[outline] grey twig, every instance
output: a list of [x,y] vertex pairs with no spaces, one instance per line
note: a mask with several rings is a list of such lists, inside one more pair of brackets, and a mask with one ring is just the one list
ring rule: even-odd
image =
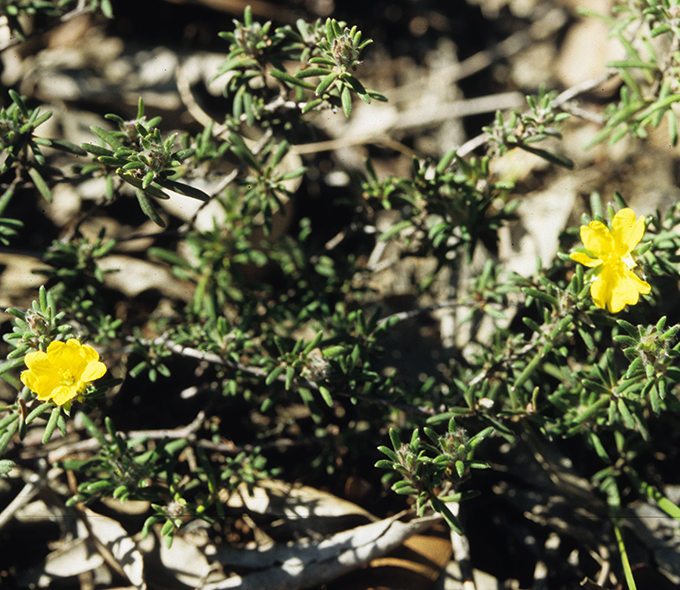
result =
[[72,10],[60,16],[57,22],[49,26],[37,29],[24,38],[15,37],[0,45],[0,53],[6,50],[21,44],[33,37],[47,32],[53,28],[83,14],[87,14],[93,11],[87,6],[85,0],[79,0],[78,5]]
[[[201,410],[190,424],[179,428],[173,429],[145,430],[126,432],[127,439],[144,438],[157,440],[166,438],[171,439],[177,439],[184,438],[190,441],[195,440],[195,432],[200,428],[206,417],[205,411]],[[48,454],[48,462],[52,464],[71,454],[80,452],[93,451],[99,448],[99,442],[93,438],[63,445]]]
[[[267,378],[268,372],[264,369],[226,360],[218,355],[183,346],[163,337],[153,340],[153,344],[163,344],[174,353],[179,355],[229,367],[260,378]],[[357,393],[348,393],[336,390],[337,395],[344,397],[353,398],[369,403],[388,406],[408,412],[429,415],[435,414],[433,408],[414,405]],[[315,391],[319,391],[319,384],[306,379],[298,378],[295,384]],[[285,375],[281,374],[277,380],[281,381],[285,380]]]
[[27,477],[27,481],[22,489],[17,495],[5,508],[0,515],[0,530],[10,521],[14,514],[35,497],[47,482],[45,471],[47,467],[43,459],[41,462],[41,471],[38,473],[32,473]]

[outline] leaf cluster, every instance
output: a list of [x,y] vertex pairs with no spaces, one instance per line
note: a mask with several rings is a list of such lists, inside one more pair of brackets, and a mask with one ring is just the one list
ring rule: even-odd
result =
[[[272,29],[271,21],[262,25],[252,20],[251,9],[246,7],[243,22],[234,20],[234,32],[224,32],[219,35],[231,44],[226,61],[219,68],[216,77],[230,74],[223,93],[233,99],[232,113],[230,125],[237,125],[243,119],[249,126],[261,118],[264,122],[281,107],[294,108],[303,114],[320,107],[325,103],[342,109],[347,117],[351,115],[353,93],[369,104],[372,99],[386,100],[380,93],[365,89],[359,80],[350,73],[360,64],[359,57],[361,52],[372,40],[362,40],[362,33],[355,27],[348,29],[343,22],[328,18],[325,23],[317,22],[311,25],[301,20],[297,21],[295,30],[288,25]],[[283,64],[288,61],[298,61],[302,67],[292,75]],[[268,75],[278,82],[278,88],[270,88]],[[286,105],[290,90],[294,91],[293,105]],[[316,84],[309,83],[308,78],[319,78]]]
[[[361,186],[369,205],[377,209],[398,210],[401,214],[401,219],[379,235],[379,241],[398,241],[407,244],[412,255],[421,256],[435,255],[440,268],[449,265],[455,251],[466,248],[471,259],[479,240],[492,251],[496,251],[497,231],[505,221],[514,219],[513,213],[519,202],[507,198],[512,188],[511,184],[495,181],[489,171],[489,158],[472,158],[467,162],[453,149],[436,162],[414,160],[412,178],[389,177],[380,181],[370,161],[366,163],[368,175]],[[420,287],[428,288],[434,275]]]
[[[170,547],[176,529],[196,519],[202,519],[213,525],[214,520],[210,515],[211,511],[224,518],[221,491],[234,490],[243,482],[251,486],[259,479],[275,473],[266,469],[266,462],[257,449],[248,456],[243,452],[218,465],[211,462],[203,448],[193,445],[186,438],[150,440],[143,435],[127,440],[117,432],[110,418],[105,418],[106,434],[85,414],[80,415],[87,430],[100,446],[99,452],[88,459],[66,459],[61,466],[81,474],[85,480],[78,486],[76,495],[69,499],[68,504],[72,505],[95,498],[108,497],[124,501],[131,500],[151,502],[152,513],[143,524],[142,535],[146,537],[154,524],[163,523],[161,533]],[[190,453],[193,461],[187,460]]]
[[[483,469],[489,467],[486,463],[473,460],[474,449],[494,428],[489,427],[470,437],[457,425],[453,417],[448,420],[448,430],[442,436],[427,426],[423,427],[423,433],[428,439],[423,439],[418,428],[414,430],[409,443],[403,443],[396,430],[390,429],[389,434],[393,449],[382,445],[379,450],[389,458],[377,462],[376,467],[391,470],[402,479],[393,484],[392,488],[397,494],[413,496],[416,500],[416,511],[421,516],[428,506],[443,516],[451,528],[458,533],[462,532],[457,519],[447,504],[458,502],[472,497],[477,494],[470,490],[463,492],[458,490],[459,486],[469,478],[471,469]],[[443,421],[438,417],[429,422],[436,423]]]
[[627,135],[637,138],[647,138],[649,128],[658,128],[665,118],[671,144],[676,146],[678,139],[678,124],[673,105],[680,100],[680,86],[678,82],[680,63],[677,45],[678,33],[677,6],[673,0],[645,0],[641,2],[622,4],[614,8],[614,15],[610,17],[585,12],[589,15],[602,17],[611,27],[611,35],[619,41],[627,55],[626,59],[609,62],[606,66],[615,69],[622,82],[619,101],[609,106],[606,112],[606,126],[587,144],[587,148],[608,139],[611,145]]

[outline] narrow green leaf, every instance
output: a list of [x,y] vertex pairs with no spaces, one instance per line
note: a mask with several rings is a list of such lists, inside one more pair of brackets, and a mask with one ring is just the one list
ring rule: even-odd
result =
[[27,118],[30,116],[29,111],[24,102],[23,97],[22,97],[12,89],[9,89],[8,92],[12,100],[19,108],[22,114]]
[[324,76],[328,74],[329,70],[325,68],[310,68],[306,69],[300,70],[294,75],[298,78],[304,78],[318,76]]
[[640,60],[636,60],[631,59],[627,60],[610,61],[606,63],[606,67],[611,68],[617,69],[622,68],[639,68],[657,70],[659,69],[658,65],[651,62],[647,62]]
[[375,464],[375,467],[381,469],[393,469],[394,464],[392,461],[386,460],[380,459],[382,460],[378,460]]
[[142,191],[146,194],[155,198],[162,199],[169,199],[170,197],[154,184],[148,185],[144,190],[142,180],[129,174],[125,174],[121,170],[118,174],[122,179],[130,184],[134,187]]
[[212,198],[209,195],[200,189],[187,184],[166,179],[162,179],[158,178],[156,182],[162,187],[182,195],[206,202]]
[[234,133],[230,133],[229,138],[231,142],[230,150],[246,164],[255,170],[260,172],[263,167],[252,152],[246,145],[242,138],[238,135]]
[[5,459],[4,460],[0,460],[0,477],[5,475],[10,472],[12,468],[16,465],[13,461]]
[[301,111],[302,114],[305,114],[320,105],[324,102],[323,99],[316,99],[306,103],[302,108]]
[[394,449],[397,450],[402,447],[402,443],[399,434],[397,430],[393,428],[390,428],[389,432],[389,436]]
[[52,203],[52,194],[47,184],[41,175],[36,168],[32,167],[33,168],[29,168],[28,173],[32,180],[35,186],[39,192],[48,202]]
[[28,414],[25,421],[28,424],[32,423],[34,420],[53,407],[51,403],[41,403]]
[[16,433],[19,427],[18,413],[13,415],[17,417],[12,423],[8,425],[4,432],[0,436],[0,454],[1,456],[4,452],[14,434]]
[[348,118],[350,117],[352,109],[352,101],[351,94],[349,86],[344,85],[342,89],[341,96],[341,100],[344,114]]
[[113,19],[114,15],[112,7],[110,0],[100,0],[99,7],[102,13],[109,19]]
[[560,155],[552,152],[524,144],[518,144],[518,147],[528,152],[538,156],[550,162],[571,170],[575,165],[573,161],[565,156]]
[[281,374],[286,370],[286,365],[282,364],[275,367],[267,376],[265,380],[265,384],[269,386],[275,381],[276,381]]
[[108,149],[98,145],[83,143],[81,146],[85,152],[91,153],[96,156],[105,156],[112,157],[114,154],[114,152]]
[[339,75],[339,71],[333,71],[327,75],[323,78],[321,80],[316,88],[315,93],[318,96],[324,94],[334,81]]
[[18,358],[14,358],[10,360],[5,361],[4,363],[0,364],[0,375],[8,371],[24,365],[24,360],[23,356]]
[[622,418],[625,425],[632,430],[635,429],[635,421],[623,398],[617,398],[617,408]]
[[319,392],[324,401],[327,405],[327,406],[332,407],[333,403],[333,400],[329,390],[325,387],[323,386],[319,386]]
[[312,90],[316,87],[312,84],[281,70],[272,70],[268,73],[273,77],[292,86],[298,86],[303,88]]
[[161,227],[165,227],[165,223],[151,200],[141,188],[135,190],[135,193],[143,213],[157,225]]
[[379,446],[378,449],[379,451],[388,456],[390,460],[394,463],[399,464],[400,462],[398,457],[394,451],[385,446]]
[[61,407],[57,406],[52,409],[52,411],[46,427],[42,441],[43,444],[46,444],[51,438],[53,433],[56,428],[58,418],[61,412]]
[[124,148],[123,144],[113,133],[101,128],[97,126],[90,126],[91,132],[114,149]]

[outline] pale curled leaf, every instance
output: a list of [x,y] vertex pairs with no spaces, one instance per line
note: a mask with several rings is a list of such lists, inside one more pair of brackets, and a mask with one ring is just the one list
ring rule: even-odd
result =
[[79,538],[64,544],[59,549],[48,554],[45,560],[44,572],[48,575],[55,577],[67,577],[76,576],[85,572],[90,571],[103,564],[104,560],[85,539]]
[[245,483],[241,484],[225,503],[229,508],[245,508],[252,512],[291,519],[309,519],[315,517],[335,517],[353,514],[364,516],[371,520],[376,520],[370,513],[353,503],[330,494],[308,486],[293,485],[279,480],[268,479],[259,481],[257,485],[250,491]]
[[[315,587],[360,567],[400,546],[408,538],[423,531],[442,518],[438,515],[417,518],[405,523],[399,520],[403,513],[389,518],[338,533],[320,542],[307,540],[303,540],[288,546],[275,546],[265,551],[259,552],[262,558],[266,558],[266,562],[274,564],[269,568],[243,576],[234,576],[223,581],[203,586],[203,590],[224,590],[228,589],[249,590],[298,590]],[[228,548],[218,548],[216,559],[228,559]]]
[[115,520],[97,513],[85,507],[84,512],[88,531],[97,543],[100,552],[110,558],[106,560],[111,564],[111,560],[128,579],[132,585],[141,590],[146,590],[146,584],[144,578],[144,565],[142,555],[135,543],[124,528]]
[[168,573],[169,573],[181,583],[189,587],[200,587],[210,573],[212,568],[205,555],[199,548],[180,537],[175,537],[172,545],[169,549],[162,538],[158,544],[160,560]]

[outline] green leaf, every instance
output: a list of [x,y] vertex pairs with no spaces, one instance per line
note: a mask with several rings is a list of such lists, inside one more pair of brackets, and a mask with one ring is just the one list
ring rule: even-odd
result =
[[238,135],[234,133],[230,133],[229,138],[231,142],[230,150],[246,164],[260,173],[262,169],[262,164],[257,159],[250,149],[246,145],[242,138]]
[[344,114],[348,118],[350,117],[352,109],[352,103],[351,92],[349,86],[344,85],[341,94],[341,100]]
[[316,107],[320,105],[324,102],[323,99],[316,99],[306,103],[302,108],[301,111],[302,114],[306,114],[308,112],[312,110]]
[[25,420],[27,424],[31,424],[34,420],[53,407],[51,403],[46,402],[40,404],[33,409],[28,415]]
[[330,407],[333,405],[333,400],[329,390],[325,387],[323,386],[319,386],[319,392],[325,403]]
[[122,142],[113,133],[101,128],[97,126],[90,126],[91,132],[103,141],[112,147],[114,150],[119,149],[124,147]]
[[61,407],[58,406],[53,408],[45,430],[43,438],[41,443],[46,444],[51,438],[53,433],[57,426],[57,422],[60,414],[61,414]]
[[378,449],[379,451],[388,456],[391,461],[396,464],[400,464],[399,458],[398,457],[394,451],[385,446],[379,446]]
[[41,175],[36,168],[32,167],[33,168],[29,168],[28,173],[39,192],[48,202],[52,203],[52,194],[47,184]]
[[5,460],[0,460],[0,476],[3,476],[10,472],[12,468],[16,465],[12,460],[8,460],[4,459]]
[[211,196],[200,189],[187,184],[166,179],[159,178],[156,182],[162,187],[182,195],[206,202],[210,200]]
[[99,7],[101,11],[107,18],[111,19],[115,18],[110,0],[100,0]]
[[144,191],[141,189],[136,189],[135,193],[143,213],[157,225],[161,227],[165,227],[165,223],[158,212],[154,204]]
[[434,496],[430,501],[430,502],[434,510],[442,515],[450,528],[459,535],[463,534],[461,526],[457,518],[453,514],[446,504]]
[[627,60],[611,61],[606,63],[606,67],[618,69],[619,68],[638,68],[658,70],[659,69],[658,65],[651,62],[647,62],[640,60],[636,60],[631,59]]
[[298,78],[304,78],[318,76],[323,76],[329,73],[328,69],[324,68],[310,68],[306,69],[300,70],[294,75]]
[[98,145],[84,143],[86,144],[80,144],[84,151],[88,152],[96,156],[103,156],[112,157],[114,154],[114,152],[108,149]]
[[315,92],[317,96],[321,95],[326,92],[326,91],[331,85],[334,81],[339,75],[339,71],[333,71],[327,75],[323,78],[322,78],[320,82],[316,88]]
[[375,467],[381,469],[393,469],[394,464],[392,461],[382,459],[380,460],[379,460],[375,463]]
[[121,178],[137,189],[142,190],[146,194],[159,199],[169,199],[170,197],[159,188],[153,184],[149,185],[144,189],[142,180],[131,175],[123,173],[121,170],[118,174]]
[[617,408],[622,418],[625,425],[632,430],[635,429],[636,424],[634,419],[623,398],[617,398]]
[[19,108],[24,117],[28,118],[30,115],[28,110],[21,96],[13,90],[9,88],[8,92],[12,100]]
[[22,355],[21,357],[8,360],[1,364],[0,365],[0,375],[6,372],[21,366],[24,365],[24,359]]
[[401,448],[402,444],[399,434],[397,430],[393,428],[390,428],[389,432],[389,436],[394,449],[397,450]]
[[286,365],[280,364],[273,369],[267,376],[265,380],[265,384],[269,386],[275,381],[276,381],[281,374],[286,370]]
[[292,86],[298,86],[303,88],[312,90],[316,87],[312,84],[281,70],[272,70],[268,73],[273,77]]
[[571,170],[575,165],[573,161],[565,156],[560,155],[552,152],[524,144],[518,144],[517,147],[542,158],[550,162]]

